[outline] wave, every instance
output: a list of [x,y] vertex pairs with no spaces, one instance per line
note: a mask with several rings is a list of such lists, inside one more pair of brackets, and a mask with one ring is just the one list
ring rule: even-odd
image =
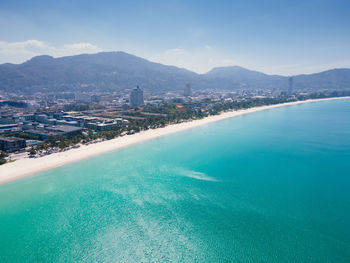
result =
[[217,179],[209,176],[204,173],[190,170],[185,171],[181,172],[181,175],[187,177],[199,180],[207,181],[211,181],[215,182],[219,181]]

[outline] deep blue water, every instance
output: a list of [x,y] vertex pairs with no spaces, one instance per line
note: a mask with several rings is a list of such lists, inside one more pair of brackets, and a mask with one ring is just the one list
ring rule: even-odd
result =
[[0,262],[229,262],[343,262],[350,263],[350,99],[320,102],[278,108],[229,119],[152,140],[117,151],[48,171],[35,176],[0,186]]

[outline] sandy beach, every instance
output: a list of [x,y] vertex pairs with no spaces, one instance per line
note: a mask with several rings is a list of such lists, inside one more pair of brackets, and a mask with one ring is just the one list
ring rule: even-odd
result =
[[122,148],[162,136],[185,130],[225,119],[234,117],[259,111],[271,109],[279,107],[299,104],[313,102],[340,99],[345,99],[350,97],[343,97],[339,98],[331,98],[310,100],[293,102],[251,108],[243,110],[225,112],[219,115],[211,116],[198,120],[176,124],[169,125],[164,128],[153,129],[130,135],[120,137],[110,140],[83,146],[63,152],[56,153],[38,158],[25,158],[12,162],[0,166],[0,184],[3,183],[12,181],[44,171],[95,156]]

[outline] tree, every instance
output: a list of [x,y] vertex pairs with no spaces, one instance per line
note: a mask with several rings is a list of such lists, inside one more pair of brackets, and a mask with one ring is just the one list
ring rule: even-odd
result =
[[36,150],[32,147],[29,153],[32,157],[33,156],[36,154]]
[[8,155],[8,154],[2,151],[0,151],[0,165],[5,164],[6,163],[6,159],[5,159]]
[[0,150],[0,158],[4,158],[8,157],[8,154],[5,152]]

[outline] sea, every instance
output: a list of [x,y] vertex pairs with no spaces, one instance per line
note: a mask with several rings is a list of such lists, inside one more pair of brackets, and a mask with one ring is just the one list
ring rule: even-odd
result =
[[47,262],[212,262],[321,263],[325,262],[350,263],[350,99],[329,101],[315,102],[271,109],[231,118],[151,140],[119,150],[47,171],[13,182],[0,185],[0,263]]

